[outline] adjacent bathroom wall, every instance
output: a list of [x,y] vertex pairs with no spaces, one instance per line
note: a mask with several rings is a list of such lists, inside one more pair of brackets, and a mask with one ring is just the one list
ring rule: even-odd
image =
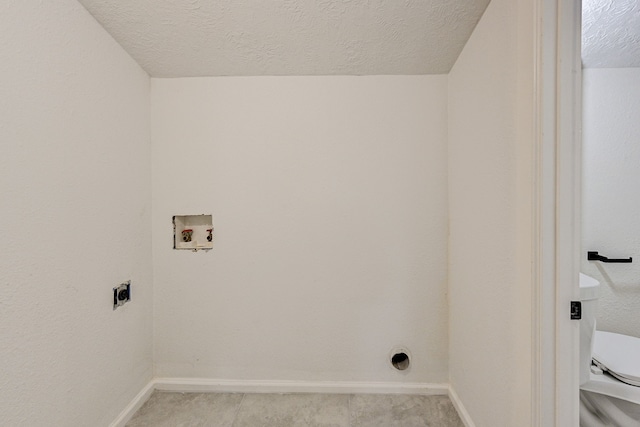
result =
[[[0,300],[0,424],[8,426],[108,426],[152,377],[152,329],[150,227],[149,79],[147,75],[75,0],[39,1],[3,1],[0,6],[0,192],[2,199],[0,282],[2,293]],[[132,301],[115,312],[112,308],[112,287],[132,279]]]
[[477,427],[527,426],[531,417],[531,320],[532,174],[532,58],[532,7],[529,1],[492,0],[449,75],[449,175],[450,250],[449,255],[450,328],[450,384]]
[[[447,352],[447,295],[446,76],[378,76],[374,77],[243,77],[152,79],[153,248],[155,287],[155,374],[160,377],[189,377],[248,380],[424,382],[446,383],[448,379]],[[178,214],[213,214],[215,231],[214,249],[197,252],[173,250],[172,216]],[[407,346],[412,356],[410,370],[398,373],[389,365],[390,352],[395,345]]]
[[[640,68],[583,69],[583,232],[582,271],[600,281],[602,286],[597,323],[597,329],[640,337],[640,193],[638,189],[640,178]],[[633,257],[633,264],[613,264],[586,261],[586,251],[598,250],[602,255],[615,258]]]

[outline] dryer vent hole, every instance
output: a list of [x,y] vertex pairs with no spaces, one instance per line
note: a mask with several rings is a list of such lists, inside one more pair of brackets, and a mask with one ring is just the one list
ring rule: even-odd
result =
[[406,370],[409,366],[410,362],[409,357],[406,353],[402,352],[393,355],[391,359],[391,362],[394,367],[395,368],[402,371],[402,370]]

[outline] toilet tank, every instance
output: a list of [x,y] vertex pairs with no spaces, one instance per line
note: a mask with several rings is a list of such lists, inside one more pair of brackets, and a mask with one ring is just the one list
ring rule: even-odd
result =
[[589,381],[593,346],[593,340],[596,324],[597,301],[600,296],[600,283],[595,279],[589,276],[580,273],[579,283],[580,291],[580,300],[582,304],[582,317],[580,321],[580,386]]

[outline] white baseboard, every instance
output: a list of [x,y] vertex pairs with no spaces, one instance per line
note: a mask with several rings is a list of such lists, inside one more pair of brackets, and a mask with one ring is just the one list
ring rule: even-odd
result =
[[110,427],[124,427],[128,421],[132,418],[135,413],[149,398],[155,388],[155,381],[152,379],[132,400],[118,416],[110,425]]
[[448,395],[449,389],[448,384],[416,383],[368,382],[321,382],[299,381],[258,381],[191,378],[155,378],[155,389],[165,391],[188,392],[225,392],[248,393],[327,393],[346,394],[351,393],[374,394],[407,394],[430,395]]
[[453,388],[449,387],[449,397],[458,413],[465,426],[466,427],[476,427],[470,416],[466,410],[459,397]]

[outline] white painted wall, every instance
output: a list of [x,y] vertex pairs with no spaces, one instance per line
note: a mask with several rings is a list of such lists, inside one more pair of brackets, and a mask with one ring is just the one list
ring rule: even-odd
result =
[[448,133],[449,137],[449,189],[450,243],[449,260],[450,323],[450,384],[477,427],[509,427],[531,425],[531,263],[532,138],[530,128],[532,113],[532,8],[529,1],[492,0],[449,75]]
[[[2,1],[0,12],[0,172],[2,254],[0,258],[0,424],[7,426],[107,426],[152,377],[152,328],[150,230],[149,78],[75,0],[39,1]],[[115,312],[112,308],[112,287],[131,278],[133,301]]]
[[[376,77],[280,77],[152,79],[153,248],[155,287],[155,373],[161,377],[192,377],[249,380],[447,382],[448,373],[446,258],[447,244],[446,130],[446,76],[380,76]],[[172,215],[213,213],[215,232],[214,249],[207,253],[172,250]],[[413,356],[411,371],[402,374],[389,367],[389,350],[396,345],[407,345]]]
[[[640,175],[640,68],[583,69],[583,242],[582,271],[600,281],[602,285],[602,290],[597,321],[597,329],[640,337],[640,222],[640,195],[638,188]],[[610,264],[586,261],[586,252],[590,250],[598,250],[602,255],[617,258],[634,257],[634,262],[630,264]]]

